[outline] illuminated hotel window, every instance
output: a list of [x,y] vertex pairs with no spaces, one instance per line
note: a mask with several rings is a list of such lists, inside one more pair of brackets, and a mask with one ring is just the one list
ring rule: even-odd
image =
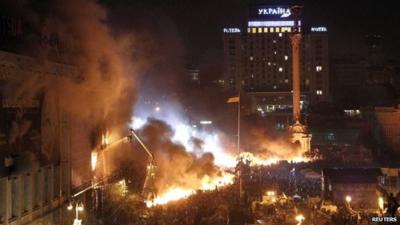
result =
[[271,66],[271,62],[266,63],[269,65],[267,66]]
[[288,83],[288,79],[285,79],[285,83]]
[[258,28],[252,28],[252,33],[256,33],[257,29]]
[[264,33],[268,33],[268,28],[265,27],[264,29]]
[[322,71],[322,66],[316,66],[316,71],[318,72]]
[[322,90],[317,90],[316,93],[318,95],[322,95],[323,94]]
[[272,32],[274,32],[274,28],[272,26],[270,29],[270,32],[274,33]]
[[289,60],[288,59],[288,56],[286,54],[284,57],[285,61]]
[[249,60],[250,59],[251,62],[254,58],[253,57],[253,56],[250,56]]
[[278,52],[274,51],[274,55],[278,54],[276,53]]
[[276,43],[276,40],[273,40],[273,43]]
[[263,29],[262,28],[258,28],[258,33],[262,33],[263,31]]
[[247,31],[249,34],[251,32],[251,28],[248,28]]
[[280,72],[284,71],[283,70],[282,66],[281,68],[280,66],[278,70],[280,71],[278,72]]
[[276,32],[280,32],[280,28],[278,27],[276,27],[275,30]]
[[279,33],[279,37],[282,37],[283,36],[282,33]]

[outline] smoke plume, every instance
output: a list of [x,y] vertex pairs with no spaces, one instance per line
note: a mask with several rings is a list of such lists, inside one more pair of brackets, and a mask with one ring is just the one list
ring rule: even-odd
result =
[[[41,128],[43,152],[49,159],[58,159],[58,149],[62,148],[63,144],[70,140],[72,152],[72,163],[73,175],[82,180],[89,178],[89,174],[79,174],[83,171],[89,171],[87,162],[76,165],[75,158],[90,157],[90,152],[99,142],[99,138],[104,130],[112,130],[114,134],[123,133],[131,118],[135,96],[135,68],[131,60],[132,37],[128,34],[115,36],[109,28],[107,11],[94,0],[72,0],[66,1],[56,0],[34,1],[15,1],[6,1],[1,4],[24,19],[24,27],[29,36],[24,42],[25,49],[18,50],[19,54],[31,56],[31,65],[28,65],[30,73],[21,73],[11,79],[8,83],[4,94],[7,98],[17,100],[27,100],[38,99],[41,103]],[[15,136],[23,131],[14,132],[10,135]],[[62,129],[64,133],[57,132]],[[9,140],[15,140],[14,136]]]
[[[170,187],[174,187],[191,188],[196,189],[200,187],[202,178],[207,176],[212,177],[220,175],[220,172],[218,168],[214,163],[214,156],[210,153],[205,153],[198,157],[193,153],[188,151],[184,146],[172,141],[174,130],[166,123],[160,120],[150,118],[144,127],[139,132],[145,143],[148,143],[150,149],[152,150],[155,157],[157,169],[156,184],[158,190],[165,190]],[[197,147],[202,147],[198,145]]]

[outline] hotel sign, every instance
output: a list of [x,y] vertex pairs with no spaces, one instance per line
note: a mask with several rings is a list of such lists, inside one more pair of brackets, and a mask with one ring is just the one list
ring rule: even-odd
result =
[[223,31],[225,33],[240,33],[241,32],[239,28],[224,28]]
[[311,27],[311,32],[327,32],[328,31],[326,27]]
[[282,18],[286,18],[291,16],[291,13],[290,8],[278,7],[271,7],[267,8],[259,8],[258,11],[258,15],[265,15],[278,16]]
[[256,20],[261,21],[261,20],[274,21],[279,21],[286,20],[284,21],[293,20],[293,13],[291,12],[291,8],[290,6],[282,5],[256,5],[258,6],[254,6],[250,7],[249,18],[249,20],[256,21]]

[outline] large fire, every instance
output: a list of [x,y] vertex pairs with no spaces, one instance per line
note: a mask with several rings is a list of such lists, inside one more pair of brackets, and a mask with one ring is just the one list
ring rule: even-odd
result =
[[166,204],[172,201],[175,201],[186,198],[193,194],[198,190],[206,191],[209,190],[213,190],[220,187],[232,184],[234,179],[234,175],[226,172],[222,172],[221,176],[212,177],[206,176],[202,178],[201,182],[201,186],[198,188],[171,187],[157,196],[156,198],[151,201],[146,201],[147,207],[153,207],[153,206]]
[[[160,107],[152,113],[146,114],[164,121],[171,126],[174,131],[172,141],[180,144],[184,146],[186,151],[193,153],[199,157],[206,152],[212,153],[214,157],[214,163],[221,171],[220,175],[211,177],[207,175],[201,178],[201,182],[193,182],[193,186],[186,186],[170,184],[168,187],[158,191],[156,198],[150,201],[146,201],[146,205],[149,207],[166,204],[173,201],[184,199],[195,193],[199,190],[213,190],[220,187],[232,184],[234,180],[234,175],[223,171],[234,168],[239,160],[245,162],[249,161],[251,166],[266,166],[277,163],[284,160],[291,162],[298,162],[309,161],[297,151],[293,151],[286,146],[276,142],[268,141],[263,141],[262,147],[270,147],[270,155],[264,155],[256,154],[249,152],[242,152],[238,158],[237,150],[229,151],[228,150],[237,148],[234,143],[227,144],[224,134],[215,130],[209,129],[198,129],[198,126],[189,123],[184,119],[178,116],[181,114],[173,111],[165,113],[166,109],[164,107]],[[138,117],[133,117],[131,126],[135,129],[139,129],[146,124],[146,119]],[[191,140],[194,137],[203,141],[202,149],[199,153]],[[283,148],[287,151],[282,152]]]
[[244,162],[248,160],[249,161],[251,166],[266,166],[274,164],[276,164],[281,161],[286,160],[284,161],[294,162],[292,163],[306,162],[311,160],[301,155],[291,155],[284,158],[279,158],[281,157],[274,156],[270,158],[265,158],[257,156],[252,153],[248,152],[244,152],[240,154],[242,162],[243,161]]

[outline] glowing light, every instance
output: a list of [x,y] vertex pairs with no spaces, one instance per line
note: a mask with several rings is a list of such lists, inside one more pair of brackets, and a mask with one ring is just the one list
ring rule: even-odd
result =
[[71,211],[73,208],[73,207],[72,203],[69,203],[67,207],[67,210]]
[[229,185],[233,183],[234,176],[235,175],[223,172],[221,176],[213,177],[206,176],[202,178],[201,183],[201,187],[197,189],[193,188],[189,188],[177,187],[171,188],[164,192],[153,200],[145,202],[148,207],[153,207],[157,205],[162,205],[171,202],[184,199],[188,197],[196,192],[196,190],[213,190],[218,187]]
[[350,203],[352,200],[351,196],[347,195],[345,198],[345,201],[348,203]]
[[168,202],[175,201],[186,198],[194,193],[194,190],[179,188],[173,188],[167,191],[152,201],[146,201],[147,208],[148,207],[154,207],[152,206],[167,204]]
[[157,112],[159,112],[161,110],[159,106],[157,106],[153,109]]
[[110,142],[109,136],[109,132],[107,131],[106,133],[102,134],[102,141],[101,143],[103,147],[104,145],[104,147],[108,145]]
[[287,8],[277,7],[275,8],[259,8],[258,11],[258,15],[280,15],[281,18],[286,18],[292,15],[290,9],[291,8]]
[[311,27],[311,32],[327,32],[328,31],[326,27]]
[[128,187],[127,187],[125,179],[121,180],[117,183],[117,185],[118,189],[121,195],[122,196],[126,196],[126,195],[128,192]]
[[380,210],[384,210],[384,199],[381,197],[379,197],[378,200],[378,205]]
[[305,217],[301,214],[297,215],[296,215],[295,219],[298,223],[298,225],[300,225],[305,219]]
[[98,153],[94,151],[91,153],[91,167],[92,171],[95,171],[97,162],[97,159]]
[[132,120],[132,122],[130,126],[131,127],[135,130],[139,129],[145,125],[146,121],[147,120],[137,117],[133,117]]
[[295,21],[249,21],[248,24],[249,27],[293,27],[295,25]]
[[267,191],[267,196],[275,196],[276,194],[276,192],[274,191]]
[[78,219],[74,219],[73,225],[82,225],[82,220]]
[[84,207],[82,203],[79,203],[77,207],[78,212],[79,211],[83,211],[84,209]]
[[266,166],[274,164],[276,164],[281,161],[285,160],[295,162],[293,163],[306,162],[310,160],[310,159],[304,157],[299,155],[294,155],[283,158],[276,156],[268,158],[269,159],[255,156],[253,153],[247,152],[241,152],[240,157],[243,163],[244,162],[249,161],[251,166]]
[[199,122],[201,123],[199,124],[206,125],[212,124],[212,121],[204,120]]
[[240,33],[241,32],[239,28],[224,28],[223,31],[225,33]]

